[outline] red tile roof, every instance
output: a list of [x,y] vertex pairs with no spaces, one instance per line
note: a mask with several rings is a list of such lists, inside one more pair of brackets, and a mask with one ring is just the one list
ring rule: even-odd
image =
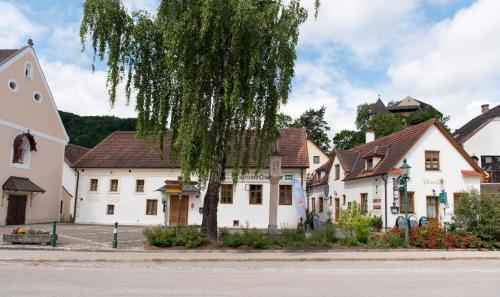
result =
[[72,144],[68,144],[65,148],[65,158],[70,165],[74,164],[77,161],[91,149],[84,147]]
[[17,49],[0,49],[0,64],[6,60],[10,57],[19,50]]
[[[180,168],[180,160],[169,158],[171,138],[172,140],[172,134],[167,132],[165,136],[163,155],[163,159],[158,148],[152,142],[150,138],[142,139],[137,139],[134,131],[118,131],[113,133],[92,149],[73,165],[74,167],[83,168]],[[305,168],[309,167],[306,132],[304,128],[288,128],[279,130],[280,137],[278,141],[279,150],[282,155],[282,168]],[[226,166],[231,169],[233,160],[228,156]],[[250,162],[249,166],[254,167],[256,163]]]
[[[380,175],[386,173],[390,172],[399,166],[399,164],[411,148],[423,135],[431,126],[435,125],[455,147],[468,161],[474,167],[476,172],[482,175],[482,171],[479,167],[453,138],[449,132],[435,119],[431,119],[378,139],[372,142],[360,145],[352,149],[346,151],[336,150],[334,155],[337,155],[347,175],[343,180],[350,180]],[[365,171],[365,162],[363,158],[372,157],[377,156],[382,157],[381,161],[370,171]]]

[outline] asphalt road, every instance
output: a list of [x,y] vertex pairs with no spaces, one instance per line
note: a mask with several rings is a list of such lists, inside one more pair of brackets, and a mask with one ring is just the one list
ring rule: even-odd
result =
[[0,262],[0,296],[70,296],[74,297],[85,296],[256,296],[397,296],[472,296],[476,297],[489,296],[500,297],[500,260],[438,260],[436,261],[344,261],[322,262],[185,262],[163,263],[65,263],[57,264]]

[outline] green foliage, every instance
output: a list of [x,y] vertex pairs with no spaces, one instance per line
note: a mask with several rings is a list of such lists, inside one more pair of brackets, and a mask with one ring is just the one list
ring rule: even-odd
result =
[[342,130],[334,136],[333,141],[333,142],[335,149],[346,150],[348,150],[361,144],[365,143],[365,133],[360,131],[344,130]]
[[276,120],[276,124],[277,128],[289,128],[293,127],[293,118],[290,116],[286,114],[282,113],[278,113],[277,116]]
[[323,247],[329,247],[335,240],[334,228],[332,224],[324,224],[320,230],[312,232],[310,236],[306,237],[305,233],[301,230],[293,229],[283,229],[280,235],[270,237],[264,232],[259,230],[244,228],[242,232],[230,232],[226,229],[221,230],[219,236],[219,241],[221,245],[234,248],[243,246],[258,249],[269,249],[292,248]]
[[389,112],[384,112],[376,114],[372,117],[367,126],[367,130],[371,130],[371,131],[375,132],[375,136],[378,138],[388,135],[401,130],[405,128],[405,124],[403,119],[404,118],[400,116]]
[[369,238],[371,226],[371,218],[363,215],[357,203],[353,202],[349,208],[343,210],[339,220],[339,226],[343,232],[347,242],[354,240],[361,243],[367,243]]
[[119,118],[112,116],[80,116],[69,112],[59,111],[59,114],[72,144],[74,144],[89,148],[93,147],[114,131],[134,131],[135,129],[137,120],[133,118]]
[[328,152],[330,151],[330,141],[327,133],[330,129],[326,120],[325,119],[325,115],[326,107],[323,105],[320,109],[316,110],[311,108],[307,110],[298,118],[293,122],[293,127],[302,127],[306,128],[308,136],[314,143],[320,147],[323,151]]
[[477,191],[473,190],[463,197],[454,207],[454,216],[453,218],[456,229],[466,231],[475,234],[483,240],[500,242],[500,196],[488,194],[481,194]]
[[383,227],[383,223],[382,216],[376,216],[376,215],[371,218],[371,227],[374,229],[379,230]]
[[143,233],[149,244],[153,246],[162,247],[184,246],[188,248],[193,248],[201,246],[207,243],[207,241],[204,235],[200,233],[199,228],[194,226],[186,226],[180,227],[178,231],[173,228],[165,228],[160,226],[145,229]]
[[369,119],[371,111],[375,105],[375,103],[365,103],[357,106],[357,114],[355,122],[356,128],[361,131],[366,131],[368,127]]
[[[192,174],[196,174],[202,187],[207,187],[204,203],[203,231],[212,241],[217,235],[217,207],[220,182],[224,178],[225,162],[229,153],[233,159],[233,183],[237,183],[238,176],[248,171],[249,160],[254,158],[257,169],[263,166],[276,132],[276,123],[279,107],[287,102],[293,76],[300,25],[306,21],[307,13],[300,1],[206,0],[162,1],[157,13],[152,15],[142,11],[129,13],[119,0],[85,0],[83,6],[83,15],[80,30],[81,43],[84,48],[88,39],[94,54],[102,60],[107,57],[109,101],[114,104],[119,83],[125,81],[125,89],[128,100],[133,90],[136,94],[137,128],[139,136],[146,137],[150,136],[162,146],[165,133],[169,128],[173,133],[171,158],[179,156],[183,179],[187,180]],[[315,1],[316,12],[320,1]],[[253,138],[253,145],[248,145]]]

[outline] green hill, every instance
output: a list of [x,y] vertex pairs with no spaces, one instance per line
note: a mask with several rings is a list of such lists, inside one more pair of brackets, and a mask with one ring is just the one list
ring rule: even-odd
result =
[[60,116],[67,132],[70,138],[70,143],[90,148],[92,148],[111,133],[118,130],[123,131],[134,131],[136,127],[136,118],[120,118],[112,116],[80,116],[69,112],[59,111]]

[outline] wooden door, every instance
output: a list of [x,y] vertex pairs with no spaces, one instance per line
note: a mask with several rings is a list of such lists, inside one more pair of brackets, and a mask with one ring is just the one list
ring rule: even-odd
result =
[[179,200],[179,195],[172,195],[170,196],[169,219],[169,225],[174,225],[176,226],[179,222],[179,225],[188,225],[188,214],[189,200],[189,196],[182,196],[182,199]]
[[18,225],[25,224],[26,204],[27,200],[27,196],[10,195],[8,199],[8,209],[6,223],[8,225]]
[[335,198],[335,221],[338,221],[340,217],[340,200],[339,198]]
[[439,198],[435,196],[427,196],[427,217],[429,222],[429,226],[438,226],[439,224]]

